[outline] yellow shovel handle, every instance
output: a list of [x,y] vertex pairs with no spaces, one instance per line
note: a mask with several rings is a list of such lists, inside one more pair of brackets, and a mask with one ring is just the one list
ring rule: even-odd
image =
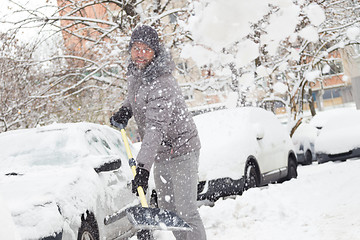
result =
[[[120,131],[124,142],[124,143],[127,155],[129,159],[129,161],[133,161],[133,157],[131,152],[130,147],[124,127],[123,129],[122,127]],[[140,200],[142,207],[146,207],[147,208],[148,206],[143,188],[140,185],[137,189]],[[131,168],[134,178],[136,174],[136,166],[133,164],[131,164]]]
[[[131,152],[129,143],[127,137],[126,133],[124,128],[123,128],[119,131],[121,131],[121,133],[124,143],[127,155],[129,159],[132,159],[133,157]],[[136,171],[135,174],[133,175],[136,175]]]

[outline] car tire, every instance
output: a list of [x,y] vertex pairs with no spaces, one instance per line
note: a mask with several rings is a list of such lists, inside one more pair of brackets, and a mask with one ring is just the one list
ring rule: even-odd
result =
[[312,154],[310,150],[307,150],[305,154],[305,159],[304,164],[307,165],[311,165],[313,160],[312,158]]
[[91,215],[89,215],[86,219],[82,218],[81,227],[80,227],[78,232],[78,236],[77,240],[99,240],[99,235],[97,225],[95,218]]
[[297,178],[298,175],[297,170],[297,164],[296,159],[293,158],[295,157],[290,156],[288,160],[288,174],[286,178],[286,180],[289,180],[293,178]]
[[259,180],[258,171],[257,171],[255,163],[250,161],[250,162],[247,163],[245,170],[245,183],[244,190],[247,190],[251,188],[258,187],[259,185]]

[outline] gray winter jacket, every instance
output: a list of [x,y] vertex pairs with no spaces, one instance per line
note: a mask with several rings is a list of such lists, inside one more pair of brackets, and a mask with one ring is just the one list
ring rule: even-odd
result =
[[200,150],[200,142],[195,124],[188,110],[181,92],[180,88],[172,75],[172,71],[174,67],[170,54],[166,50],[162,48],[159,55],[143,70],[138,70],[131,61],[128,67],[128,95],[122,106],[129,107],[132,111],[133,115],[138,126],[139,133],[142,141],[142,145],[136,160],[140,164],[144,164],[145,169],[150,170],[154,161],[158,161],[171,160],[171,158],[183,155],[196,150]]

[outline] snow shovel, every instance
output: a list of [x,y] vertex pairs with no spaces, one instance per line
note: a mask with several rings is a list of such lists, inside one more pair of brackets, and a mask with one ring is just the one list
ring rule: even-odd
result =
[[[193,229],[187,223],[174,213],[164,209],[154,208],[150,208],[148,206],[143,188],[140,185],[137,189],[141,204],[141,207],[136,207],[138,206],[127,208],[126,211],[127,217],[136,229],[154,230],[185,231],[190,231]],[[113,122],[114,126],[120,129],[129,161],[129,165],[131,169],[135,178],[136,172],[136,163],[132,155],[130,148],[125,130],[122,124],[120,124]]]

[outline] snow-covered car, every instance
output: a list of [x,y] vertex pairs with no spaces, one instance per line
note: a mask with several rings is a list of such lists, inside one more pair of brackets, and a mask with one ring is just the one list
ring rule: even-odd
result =
[[[138,201],[135,195],[130,191],[132,174],[127,162],[127,157],[120,132],[107,126],[89,123],[70,123],[66,124],[53,124],[48,126],[0,133],[0,194],[7,203],[16,227],[22,239],[120,239],[127,238],[135,233],[134,228],[123,213],[128,207],[137,205]],[[114,214],[121,217],[115,222],[108,221]],[[134,156],[136,156],[136,149],[132,148]]]
[[332,116],[324,125],[321,130],[315,142],[316,156],[318,163],[322,163],[330,161],[344,160],[352,158],[360,157],[360,111],[355,109],[348,109],[350,110],[340,112],[336,115]]
[[300,164],[307,165],[312,164],[312,162],[316,160],[316,156],[314,144],[316,138],[319,131],[315,123],[317,121],[313,121],[313,122],[308,119],[303,119],[301,124],[298,127],[294,133],[292,137],[293,144],[294,144],[298,162]]
[[347,108],[339,108],[322,111],[318,112],[314,117],[308,118],[303,118],[302,122],[293,135],[292,140],[294,144],[298,160],[298,163],[306,165],[311,164],[312,162],[317,160],[317,151],[315,145],[316,139],[321,134],[322,128],[326,125],[328,121],[340,115],[346,115],[356,110],[352,107]]
[[197,126],[202,146],[200,154],[199,175],[198,200],[206,200],[215,201],[219,198],[234,195],[239,195],[245,190],[252,187],[263,186],[273,182],[279,182],[297,177],[297,161],[293,145],[289,135],[284,127],[272,112],[267,111],[261,108],[251,107],[240,108],[221,110],[203,114],[193,117]]
[[14,223],[9,210],[8,209],[7,204],[3,201],[1,195],[0,198],[0,239],[13,240],[20,240],[20,238],[19,234],[18,234]]

